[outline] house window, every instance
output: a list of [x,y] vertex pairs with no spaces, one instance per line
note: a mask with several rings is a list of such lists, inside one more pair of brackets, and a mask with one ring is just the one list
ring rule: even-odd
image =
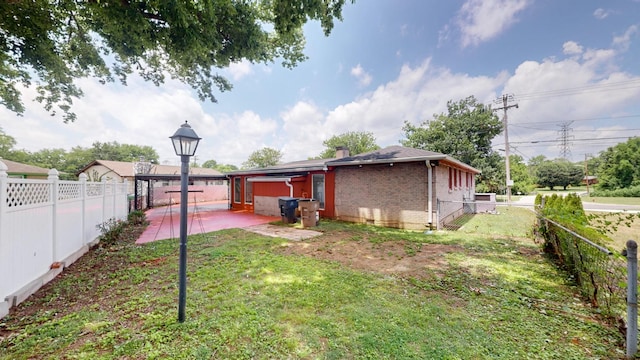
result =
[[456,189],[457,189],[458,182],[457,179],[458,171],[456,169],[452,169],[453,177],[453,188]]
[[312,174],[312,197],[319,202],[320,210],[325,208],[325,174]]
[[252,183],[248,181],[249,179],[250,178],[245,178],[245,203],[247,204],[251,204],[252,202],[253,196]]
[[234,203],[241,203],[241,178],[239,177],[235,177],[234,180]]
[[458,186],[461,190],[462,186],[462,172],[461,170],[457,170],[458,172]]
[[449,167],[448,170],[449,174],[448,179],[449,191],[452,191],[453,189],[453,179],[452,168]]

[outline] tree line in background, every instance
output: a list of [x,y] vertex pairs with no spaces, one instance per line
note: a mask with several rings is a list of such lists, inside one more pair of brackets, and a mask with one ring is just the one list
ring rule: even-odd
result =
[[[447,154],[480,170],[476,184],[477,192],[504,193],[506,175],[504,156],[492,148],[492,140],[502,132],[502,123],[493,112],[471,96],[461,100],[447,102],[447,113],[435,114],[433,118],[416,126],[406,122],[403,127],[405,138],[399,142],[404,146]],[[531,158],[527,163],[521,155],[510,155],[510,174],[514,184],[511,191],[515,194],[529,194],[537,187],[564,188],[580,185],[587,175],[594,176],[599,180],[592,194],[596,196],[640,196],[640,138],[632,138],[625,142],[609,148],[598,155],[587,159],[586,163],[572,163],[563,159],[548,159],[541,155]],[[15,149],[15,139],[0,129],[0,158],[47,168],[54,168],[72,176],[93,160],[106,160],[136,162],[142,158],[154,164],[158,163],[158,154],[152,147],[109,142],[96,142],[89,148],[75,147],[68,151],[61,149],[45,149],[35,152]],[[322,143],[326,147],[315,159],[335,158],[337,146],[347,146],[351,156],[380,149],[372,132],[348,132],[330,137]],[[277,149],[266,147],[253,152],[242,165],[242,169],[269,167],[280,163],[283,153]],[[220,164],[214,158],[191,166],[211,168],[223,172],[238,170],[237,166],[230,164]]]
[[95,142],[88,148],[77,146],[68,151],[62,148],[52,149],[43,149],[35,152],[31,152],[21,149],[15,149],[16,141],[12,136],[8,135],[0,128],[0,159],[5,159],[17,162],[41,167],[47,169],[56,169],[62,173],[61,178],[75,178],[78,172],[95,160],[105,160],[131,162],[136,162],[142,159],[153,164],[158,164],[159,157],[155,149],[150,146],[146,146],[127,144],[121,144],[117,142]]

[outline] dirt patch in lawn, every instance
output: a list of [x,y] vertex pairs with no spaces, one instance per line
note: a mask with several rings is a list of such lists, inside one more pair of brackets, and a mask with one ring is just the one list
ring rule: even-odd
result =
[[376,243],[365,239],[353,239],[352,234],[341,233],[327,234],[303,241],[290,242],[284,245],[281,251],[286,254],[302,255],[325,260],[335,261],[355,269],[386,274],[420,278],[431,277],[441,277],[448,267],[447,254],[463,251],[460,246],[452,245],[415,243],[401,240]]

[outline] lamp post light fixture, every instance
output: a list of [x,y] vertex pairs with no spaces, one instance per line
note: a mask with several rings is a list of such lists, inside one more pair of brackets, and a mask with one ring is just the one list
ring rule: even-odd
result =
[[178,321],[183,323],[185,319],[186,290],[187,231],[188,192],[189,158],[195,154],[198,144],[201,139],[190,126],[186,121],[171,137],[176,155],[181,156],[181,179],[180,202],[180,243],[179,266],[179,288]]

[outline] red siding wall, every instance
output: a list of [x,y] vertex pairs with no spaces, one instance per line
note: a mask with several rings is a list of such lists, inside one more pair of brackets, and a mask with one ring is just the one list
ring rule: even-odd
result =
[[[307,175],[292,179],[291,184],[293,187],[293,197],[302,198],[309,198],[312,194],[312,174],[325,174],[325,208],[320,211],[320,216],[333,218],[335,215],[334,205],[335,189],[335,173],[332,171],[318,171]],[[274,182],[253,182],[253,193],[254,197],[273,197],[290,196],[290,188],[282,181]],[[240,210],[253,211],[253,204],[245,204],[244,191],[245,178],[253,176],[264,176],[261,174],[255,174],[257,175],[241,176],[241,203],[235,203],[233,198],[235,191],[235,182],[233,177],[230,182],[232,199],[231,204],[232,210]]]

